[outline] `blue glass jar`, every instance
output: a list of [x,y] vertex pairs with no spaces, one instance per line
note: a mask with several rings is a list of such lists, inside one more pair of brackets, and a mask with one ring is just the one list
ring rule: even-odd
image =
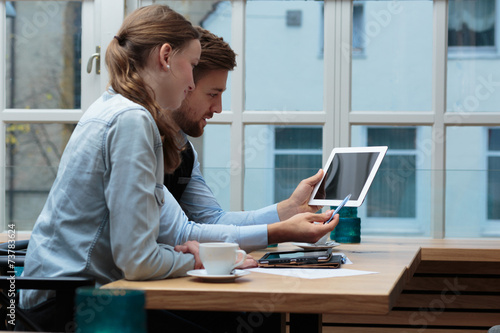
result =
[[[331,232],[330,237],[333,240],[339,243],[360,243],[361,223],[361,219],[357,217],[357,207],[343,207],[339,213],[339,222],[335,229]],[[333,210],[336,207],[332,207]]]
[[75,319],[77,328],[76,332],[83,333],[93,333],[97,332],[108,333],[146,333],[147,329],[145,303],[145,292],[140,290],[110,289],[98,289],[87,287],[83,287],[76,290],[75,305]]

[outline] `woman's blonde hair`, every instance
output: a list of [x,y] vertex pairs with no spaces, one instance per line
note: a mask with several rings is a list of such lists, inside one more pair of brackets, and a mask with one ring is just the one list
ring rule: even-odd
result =
[[125,19],[118,33],[108,47],[106,52],[105,61],[109,72],[110,80],[109,84],[115,92],[145,107],[152,115],[162,136],[163,146],[165,171],[174,171],[180,163],[178,135],[172,126],[172,122],[167,114],[156,101],[153,91],[139,75],[138,70],[145,67],[151,53],[166,43],[170,44],[174,53],[183,49],[189,41],[199,38],[199,32],[180,14],[165,5],[152,5],[137,9]]

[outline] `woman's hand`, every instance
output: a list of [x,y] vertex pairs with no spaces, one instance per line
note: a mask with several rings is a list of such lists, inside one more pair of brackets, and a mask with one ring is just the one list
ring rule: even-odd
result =
[[203,269],[204,267],[201,261],[199,254],[199,243],[196,241],[188,241],[184,243],[185,244],[174,246],[174,250],[178,252],[187,253],[193,254],[195,259],[195,264],[194,269]]

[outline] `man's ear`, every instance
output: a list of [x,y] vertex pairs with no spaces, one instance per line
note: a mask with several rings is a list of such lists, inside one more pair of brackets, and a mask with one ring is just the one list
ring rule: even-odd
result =
[[168,71],[170,68],[170,62],[172,54],[172,48],[170,44],[166,43],[160,47],[159,54],[159,60],[160,66],[163,70]]

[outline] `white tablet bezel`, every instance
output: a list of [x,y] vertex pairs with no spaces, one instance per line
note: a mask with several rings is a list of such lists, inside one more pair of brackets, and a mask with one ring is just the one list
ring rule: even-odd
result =
[[377,146],[375,147],[342,147],[334,148],[331,153],[323,169],[324,173],[322,178],[315,186],[309,201],[309,205],[330,206],[337,206],[342,202],[344,198],[334,199],[314,199],[315,196],[324,178],[329,167],[333,160],[335,155],[339,153],[364,153],[368,152],[372,153],[374,152],[379,154],[368,176],[357,200],[350,200],[344,205],[347,207],[359,207],[363,202],[374,178],[387,151],[388,147],[386,146]]

